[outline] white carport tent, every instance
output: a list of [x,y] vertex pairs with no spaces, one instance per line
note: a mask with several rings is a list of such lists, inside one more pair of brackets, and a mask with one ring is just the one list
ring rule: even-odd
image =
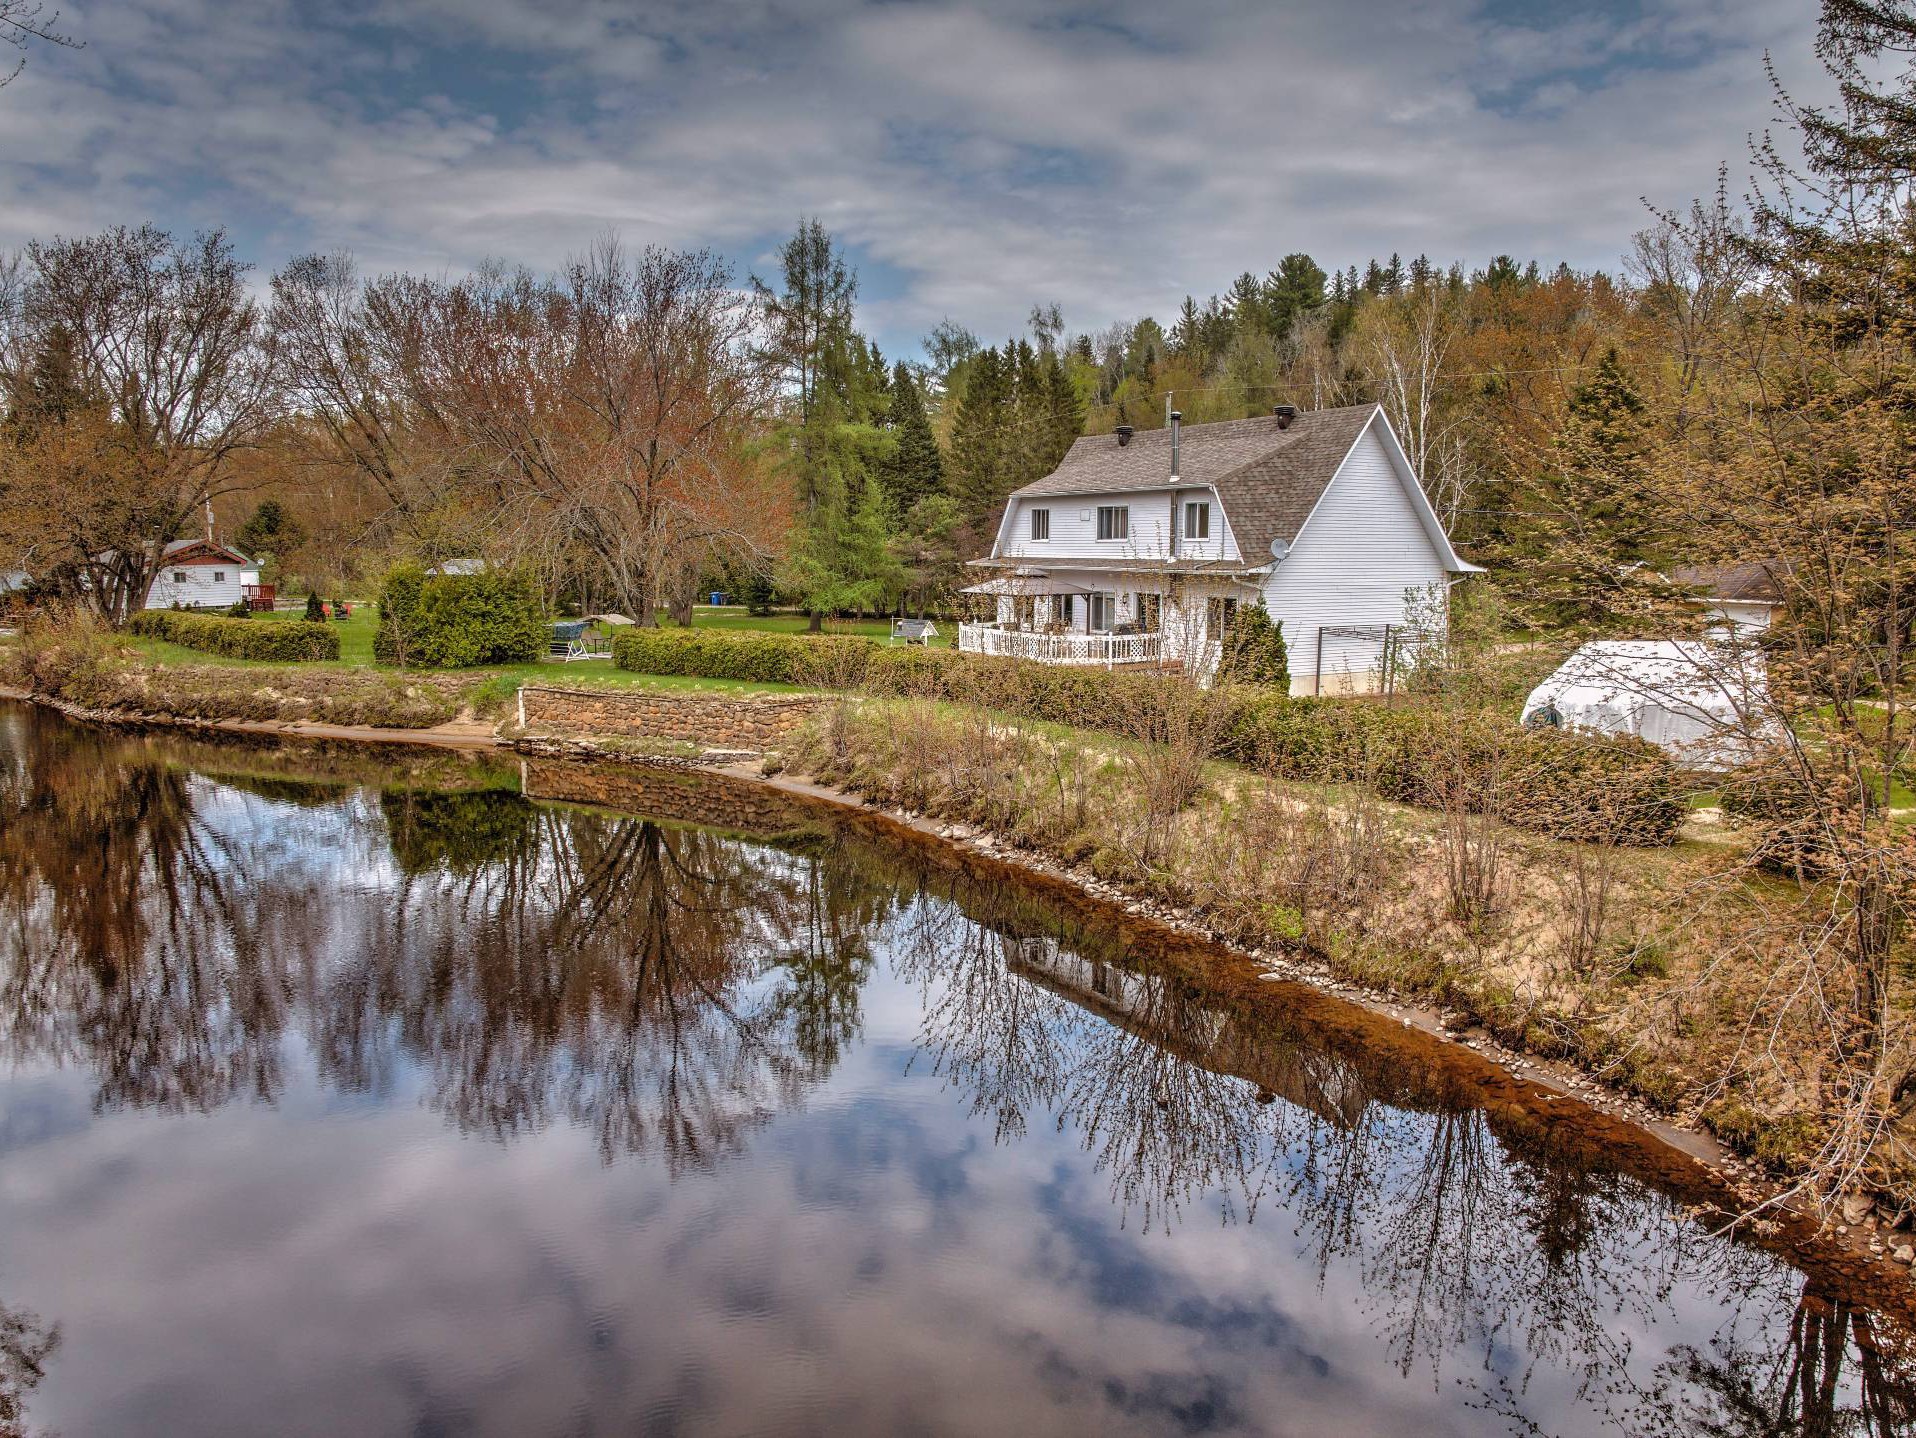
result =
[[1692,763],[1714,767],[1731,765],[1744,756],[1765,725],[1766,671],[1761,653],[1748,645],[1693,641],[1604,641],[1585,644],[1527,697],[1520,721],[1524,727],[1565,727],[1598,733],[1636,735]]

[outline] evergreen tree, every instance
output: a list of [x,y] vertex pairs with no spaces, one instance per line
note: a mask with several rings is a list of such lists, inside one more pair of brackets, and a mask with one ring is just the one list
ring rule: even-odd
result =
[[1541,616],[1561,625],[1590,625],[1640,621],[1674,596],[1656,572],[1662,538],[1647,467],[1646,404],[1625,373],[1614,347],[1603,355],[1591,377],[1572,393],[1567,415],[1552,447],[1552,461],[1515,528],[1526,598]]
[[880,471],[892,523],[898,524],[921,499],[945,492],[943,460],[925,406],[923,393],[907,366],[901,362],[895,366],[891,382],[890,427],[897,443]]
[[881,610],[898,588],[898,566],[888,548],[889,530],[885,494],[874,474],[879,458],[869,448],[878,431],[844,422],[841,397],[831,388],[821,386],[810,422],[802,428],[799,451],[801,518],[785,570],[785,587],[809,613],[811,630],[820,630],[826,614],[843,610]]
[[1306,318],[1325,303],[1326,276],[1308,254],[1294,253],[1283,258],[1278,269],[1266,277],[1265,300],[1274,336],[1286,339],[1301,319]]
[[235,543],[248,555],[256,558],[268,554],[282,556],[302,543],[303,534],[297,523],[288,515],[279,501],[270,497],[260,501],[253,513],[235,532]]
[[965,522],[979,527],[1000,507],[1013,485],[1008,482],[1006,434],[1011,402],[1012,376],[996,349],[985,349],[972,357],[954,419],[948,487]]
[[1264,286],[1251,272],[1246,271],[1238,277],[1225,297],[1224,306],[1231,318],[1236,337],[1243,339],[1260,337],[1272,333],[1272,321]]

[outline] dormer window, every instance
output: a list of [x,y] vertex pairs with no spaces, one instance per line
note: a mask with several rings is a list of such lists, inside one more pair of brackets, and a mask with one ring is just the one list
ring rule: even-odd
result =
[[1051,513],[1048,508],[1035,508],[1030,511],[1030,539],[1034,542],[1047,542],[1050,538],[1050,525]]
[[1096,538],[1100,541],[1120,541],[1128,539],[1128,505],[1098,506]]
[[1207,540],[1210,536],[1210,506],[1207,502],[1193,501],[1185,503],[1185,538],[1192,540]]

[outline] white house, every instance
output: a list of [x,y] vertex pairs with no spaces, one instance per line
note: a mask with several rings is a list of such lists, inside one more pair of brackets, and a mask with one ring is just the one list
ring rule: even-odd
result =
[[1380,406],[1374,404],[1303,412],[1281,405],[1269,416],[1169,429],[1082,437],[1053,473],[1011,494],[989,558],[971,562],[994,576],[966,591],[997,598],[995,620],[960,626],[960,649],[1057,663],[1109,665],[1174,661],[1203,674],[1216,662],[1219,640],[1238,604],[1259,603],[1283,625],[1294,693],[1360,692],[1376,686],[1389,653],[1436,636],[1444,622],[1448,584],[1480,569],[1457,556]]
[[147,609],[167,609],[178,605],[195,609],[228,608],[242,599],[250,599],[259,588],[259,567],[241,553],[208,538],[178,540],[167,545],[144,604]]

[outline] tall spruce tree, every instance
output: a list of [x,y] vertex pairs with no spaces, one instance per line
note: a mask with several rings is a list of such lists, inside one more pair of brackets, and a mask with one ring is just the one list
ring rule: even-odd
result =
[[1591,376],[1572,393],[1566,417],[1552,445],[1549,461],[1516,528],[1524,594],[1537,616],[1559,625],[1628,627],[1667,615],[1677,597],[1659,575],[1664,534],[1647,463],[1647,406],[1612,347],[1600,359]]
[[944,492],[945,485],[943,460],[929,418],[922,391],[908,367],[900,361],[892,370],[889,421],[895,445],[881,468],[881,479],[894,529],[900,526],[918,501]]
[[1008,482],[1007,426],[1012,404],[1012,375],[996,348],[987,348],[971,357],[953,423],[949,488],[965,523],[981,528],[1014,486]]

